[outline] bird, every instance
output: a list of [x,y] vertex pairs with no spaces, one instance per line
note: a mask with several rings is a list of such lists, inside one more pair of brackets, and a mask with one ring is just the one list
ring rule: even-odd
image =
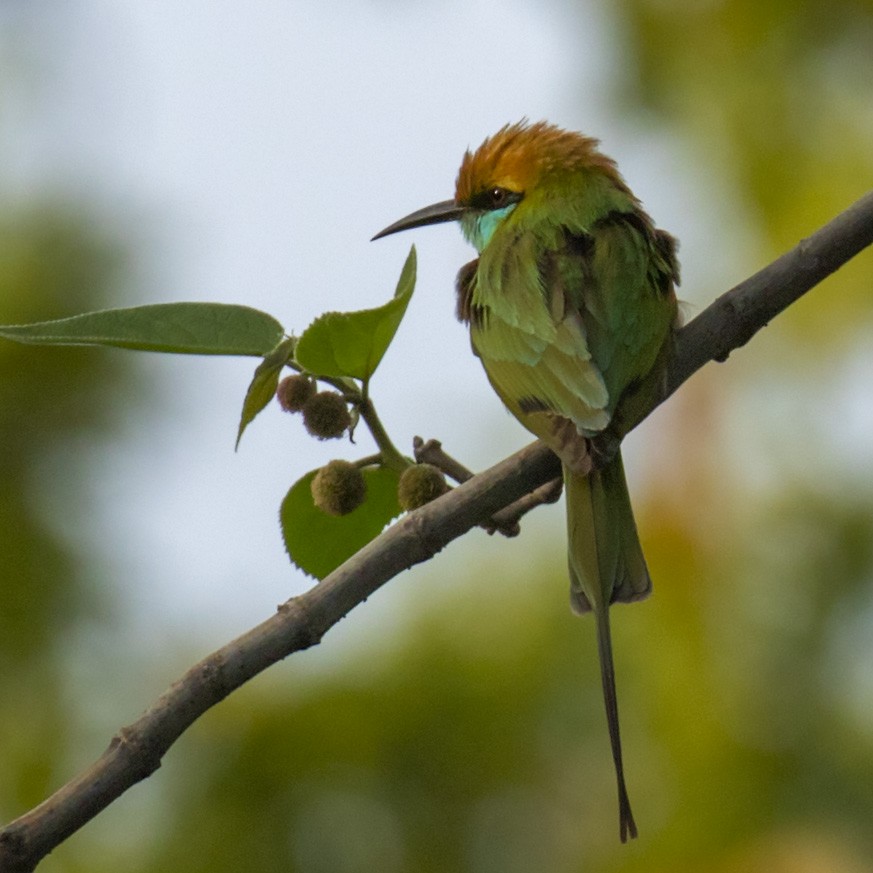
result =
[[652,585],[633,514],[619,446],[620,423],[662,390],[679,319],[675,287],[680,283],[676,239],[653,222],[620,173],[615,162],[600,151],[597,139],[544,122],[523,121],[502,127],[475,150],[466,150],[457,176],[454,198],[417,210],[382,230],[373,240],[401,231],[454,220],[479,256],[461,268],[456,280],[456,315],[469,329],[471,345],[495,391],[514,417],[555,452],[561,461],[566,507],[571,605],[576,613],[593,612],[605,708],[618,792],[620,842],[638,835],[625,781],[610,627],[610,604],[640,600],[650,593]]

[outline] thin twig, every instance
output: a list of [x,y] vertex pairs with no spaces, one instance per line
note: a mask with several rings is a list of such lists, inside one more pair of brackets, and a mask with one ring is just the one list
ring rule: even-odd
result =
[[[557,501],[561,495],[563,483],[560,477],[545,485],[539,487],[479,524],[491,535],[498,532],[509,538],[520,535],[520,520],[527,513],[541,505]],[[435,439],[424,440],[417,435],[413,440],[414,455],[418,463],[431,463],[461,484],[473,477],[474,473],[444,451],[441,442]]]
[[413,440],[414,455],[417,463],[428,463],[436,467],[460,484],[472,478],[475,474],[462,464],[443,450],[441,442],[435,439],[424,440],[419,436],[415,436]]
[[493,514],[489,522],[494,524],[494,528],[490,529],[486,526],[489,533],[502,532],[513,525],[517,533],[520,532],[519,522],[524,515],[540,506],[557,502],[563,491],[563,478],[559,476],[551,481],[540,486],[503,509]]

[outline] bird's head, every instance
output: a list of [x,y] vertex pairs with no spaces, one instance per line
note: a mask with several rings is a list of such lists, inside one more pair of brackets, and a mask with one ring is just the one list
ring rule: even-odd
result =
[[562,180],[580,178],[579,174],[598,174],[624,187],[613,162],[597,150],[597,140],[542,122],[533,124],[524,121],[502,128],[473,152],[466,151],[458,174],[454,199],[437,203],[414,212],[381,231],[373,240],[407,229],[455,220],[459,221],[465,236],[481,252],[489,242],[497,229],[516,211],[532,211],[539,203],[548,209],[549,201],[561,194]]

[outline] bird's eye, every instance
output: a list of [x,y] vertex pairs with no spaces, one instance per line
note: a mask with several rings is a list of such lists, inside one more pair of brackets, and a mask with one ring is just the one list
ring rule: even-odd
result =
[[499,208],[506,204],[509,193],[507,189],[500,187],[495,187],[490,190],[489,194],[490,204],[492,208]]
[[484,188],[469,199],[468,205],[478,210],[487,211],[503,209],[519,202],[523,195],[501,186],[495,186],[488,188]]

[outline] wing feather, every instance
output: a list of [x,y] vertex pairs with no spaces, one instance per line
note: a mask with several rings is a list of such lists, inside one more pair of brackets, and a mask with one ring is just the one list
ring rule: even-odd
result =
[[675,317],[674,281],[678,281],[672,237],[654,229],[644,212],[611,212],[583,232],[560,227],[545,241],[529,231],[514,236],[493,259],[486,253],[463,269],[458,279],[459,315],[470,324],[472,346],[484,365],[490,381],[509,409],[532,431],[545,439],[555,430],[557,419],[571,421],[580,435],[589,436],[606,427],[623,393],[651,369]]

